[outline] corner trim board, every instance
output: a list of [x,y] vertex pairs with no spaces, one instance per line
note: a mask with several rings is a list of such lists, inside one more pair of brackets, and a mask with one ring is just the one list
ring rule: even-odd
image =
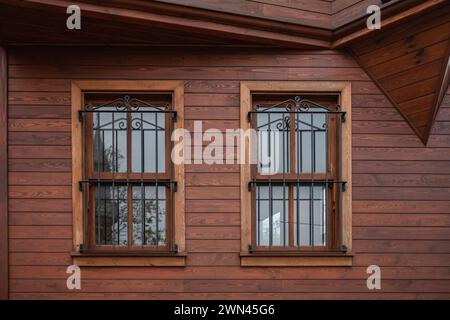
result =
[[0,300],[7,300],[9,297],[9,264],[8,257],[9,253],[8,240],[8,152],[8,142],[7,138],[8,130],[8,118],[7,113],[8,105],[7,98],[8,92],[7,85],[8,77],[7,70],[8,66],[7,59],[7,52],[4,47],[0,47],[0,197],[1,195],[0,202]]

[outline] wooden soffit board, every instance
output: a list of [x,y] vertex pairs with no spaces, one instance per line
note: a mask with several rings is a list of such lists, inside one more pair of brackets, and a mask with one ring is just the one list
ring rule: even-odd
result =
[[442,100],[442,92],[447,89],[448,81],[447,75],[450,47],[450,6],[446,6],[391,28],[383,28],[365,39],[350,45],[350,50],[355,58],[385,94],[391,102],[399,111],[420,138],[426,145],[436,113]]

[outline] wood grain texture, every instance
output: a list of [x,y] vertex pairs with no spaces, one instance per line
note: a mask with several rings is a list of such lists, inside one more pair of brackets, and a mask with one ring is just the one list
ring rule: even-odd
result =
[[[40,47],[33,53],[21,46],[10,50],[10,70],[14,72],[7,85],[22,101],[11,105],[8,118],[9,150],[8,159],[9,211],[9,229],[10,299],[52,298],[57,299],[151,298],[155,299],[212,298],[297,299],[301,298],[432,299],[447,299],[450,262],[448,233],[450,205],[448,194],[449,185],[450,113],[441,109],[450,109],[450,91],[445,97],[427,146],[423,145],[392,104],[349,55],[338,51],[316,52],[230,48],[220,53],[215,49],[192,50],[188,48],[155,52],[144,48],[120,48],[112,55],[105,55],[106,50],[65,49]],[[79,293],[67,292],[65,288],[65,268],[72,263],[73,242],[69,230],[73,227],[71,187],[72,183],[71,120],[65,110],[70,107],[59,101],[71,101],[70,81],[94,76],[99,79],[126,80],[169,80],[178,79],[184,81],[185,120],[179,125],[192,126],[194,120],[205,120],[204,127],[240,127],[240,82],[249,80],[266,81],[292,80],[329,81],[338,80],[351,83],[352,119],[347,122],[352,128],[352,194],[353,256],[352,267],[241,267],[240,255],[241,249],[241,170],[238,164],[189,164],[184,167],[186,242],[185,267],[81,267],[87,283]],[[367,265],[376,264],[381,266],[386,285],[380,292],[368,292],[365,286]],[[388,77],[393,90],[401,88],[415,73]],[[430,79],[436,76],[437,61],[418,66]],[[41,104],[21,104],[30,99],[45,97],[45,91],[50,98]],[[346,289],[346,280],[352,280],[350,287]],[[124,289],[131,279],[131,289]],[[274,280],[283,280],[283,287]]]
[[8,213],[8,162],[8,131],[7,127],[8,111],[8,78],[7,71],[8,65],[6,48],[0,47],[0,300],[4,300],[8,299],[9,290],[8,281]]
[[[428,141],[434,120],[442,98],[441,90],[449,59],[450,45],[450,18],[449,14],[450,6],[446,5],[439,13],[434,12],[419,18],[413,24],[405,23],[375,35],[364,41],[350,46],[350,50],[362,67],[386,95],[394,106],[398,108],[401,114],[424,143]],[[417,28],[412,27],[417,24]]]

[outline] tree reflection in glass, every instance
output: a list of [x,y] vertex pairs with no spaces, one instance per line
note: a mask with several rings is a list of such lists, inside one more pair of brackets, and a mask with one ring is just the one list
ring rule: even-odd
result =
[[[166,188],[161,186],[144,186],[143,188],[140,186],[133,186],[133,240],[135,245],[165,245],[166,213]],[[144,217],[144,224],[142,222]]]

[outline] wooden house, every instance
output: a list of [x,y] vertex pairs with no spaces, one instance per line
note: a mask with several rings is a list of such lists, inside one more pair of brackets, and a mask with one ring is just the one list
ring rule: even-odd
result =
[[[0,0],[0,298],[5,299],[450,299],[450,111],[449,70],[450,1],[441,0],[172,0],[136,1]],[[256,132],[246,140],[242,149],[228,144],[212,149],[211,142],[226,141],[226,131]],[[75,267],[81,270],[81,289],[66,285]],[[193,139],[181,149],[181,161],[173,161],[175,145],[188,139],[187,132]],[[375,29],[367,23],[381,9],[381,28]],[[380,276],[381,287],[367,285],[373,269]],[[80,28],[70,24],[79,12],[70,5],[79,6]],[[256,161],[250,162],[247,151],[258,149]],[[268,153],[269,161],[264,164],[262,153]]]

